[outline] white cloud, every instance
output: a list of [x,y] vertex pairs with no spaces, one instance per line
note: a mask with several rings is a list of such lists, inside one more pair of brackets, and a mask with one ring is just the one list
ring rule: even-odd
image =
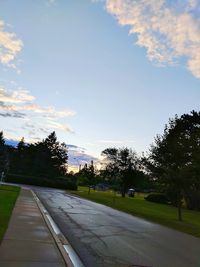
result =
[[64,118],[66,117],[75,115],[75,112],[73,111],[68,110],[58,111],[55,109],[56,108],[51,106],[43,107],[33,103],[32,103],[25,105],[16,107],[20,110],[33,111],[35,113],[44,114],[45,117],[51,119],[60,118]]
[[71,127],[65,124],[57,122],[58,121],[53,121],[51,120],[47,122],[47,126],[50,128],[61,130],[67,132],[74,133],[74,132],[71,128]]
[[[28,130],[32,133],[37,133],[37,128],[41,132],[50,132],[56,129],[67,132],[73,133],[73,130],[65,123],[59,121],[59,119],[64,118],[75,115],[75,111],[65,110],[56,110],[56,108],[52,106],[48,106],[44,107],[39,105],[35,103],[35,96],[31,95],[29,91],[24,89],[12,90],[8,90],[3,87],[0,87],[0,118],[11,118],[20,119],[26,122],[26,123],[23,127]],[[27,126],[27,122],[28,120],[34,121],[36,127],[30,131]]]
[[199,17],[200,9],[200,2],[196,0],[175,0],[173,1],[161,0],[105,0],[105,6],[107,11],[115,17],[120,25],[130,27],[129,33],[137,35],[137,40],[136,44],[142,47],[146,48],[148,59],[163,65],[177,63],[179,58],[186,60],[186,65],[195,77],[200,78],[200,21]]
[[[21,140],[22,136],[18,136],[17,138],[16,134],[16,130],[13,134],[11,129],[7,129],[3,131],[5,132],[4,133],[6,137],[7,142],[10,143],[10,140],[13,144],[11,145],[17,145],[17,143]],[[40,138],[33,136],[29,135],[29,137],[27,136],[25,136],[25,142],[28,143],[34,143],[42,140],[40,139],[42,138]]]
[[98,158],[93,156],[86,153],[85,149],[82,148],[74,145],[70,145],[68,144],[67,146],[68,150],[69,162],[68,160],[69,168],[69,169],[75,171],[75,172],[79,170],[79,166],[83,167],[86,163],[91,163],[92,159],[96,168],[99,164],[99,160]]
[[24,103],[32,101],[36,98],[30,94],[29,91],[28,91],[24,89],[19,89],[14,91],[8,90],[2,87],[0,87],[0,101],[8,103]]
[[21,51],[23,44],[21,40],[17,38],[16,34],[12,32],[8,32],[4,30],[5,26],[4,21],[0,20],[0,63],[1,63],[10,67],[16,68],[15,64],[13,63],[17,56],[20,51]]

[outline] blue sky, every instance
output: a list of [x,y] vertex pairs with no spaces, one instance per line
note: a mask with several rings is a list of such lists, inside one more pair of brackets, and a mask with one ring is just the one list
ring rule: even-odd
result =
[[83,148],[85,153],[96,157],[100,157],[100,152],[107,147],[114,146],[120,147],[125,146],[131,147],[138,152],[147,151],[156,134],[162,133],[169,118],[195,109],[199,111],[200,101],[200,23],[198,17],[200,10],[200,4],[194,0],[177,0],[173,1],[161,0],[143,0],[139,1],[123,0],[108,0],[102,1],[80,0],[36,0],[6,1],[0,0],[0,123],[6,137],[10,139],[20,139],[23,135],[27,141],[37,141],[55,129],[59,140]]

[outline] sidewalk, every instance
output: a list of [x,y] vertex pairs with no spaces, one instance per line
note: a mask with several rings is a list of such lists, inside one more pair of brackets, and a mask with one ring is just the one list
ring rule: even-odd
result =
[[65,263],[61,254],[50,232],[36,203],[30,190],[21,189],[21,192],[19,197],[14,208],[8,228],[3,240],[0,246],[0,266],[3,267],[66,267]]

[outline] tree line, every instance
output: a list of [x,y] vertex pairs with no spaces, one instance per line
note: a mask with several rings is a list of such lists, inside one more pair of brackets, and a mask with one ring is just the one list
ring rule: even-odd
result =
[[80,186],[81,185],[88,185],[88,193],[90,193],[90,189],[93,188],[95,189],[95,186],[106,185],[115,192],[120,192],[122,197],[125,197],[128,189],[134,186],[138,188],[138,190],[147,190],[152,186],[149,177],[149,175],[144,173],[141,168],[139,159],[136,154],[132,149],[126,148],[108,148],[101,152],[104,158],[101,163],[101,169],[96,169],[92,160],[90,164],[85,164],[83,168],[77,173],[75,175]]
[[[163,134],[156,136],[154,142],[150,147],[149,151],[144,155],[140,157],[131,149],[127,148],[107,148],[102,153],[103,159],[103,168],[96,175],[92,165],[85,165],[83,169],[78,173],[79,181],[83,181],[90,186],[94,183],[95,177],[101,181],[105,181],[112,185],[112,189],[120,191],[123,198],[129,187],[138,187],[141,189],[152,189],[165,195],[168,202],[177,207],[179,220],[182,220],[182,209],[183,203],[189,209],[200,210],[200,112],[193,111],[189,114],[184,114],[179,117],[177,115],[168,122],[165,126]],[[88,178],[84,181],[84,177]]]
[[67,173],[68,153],[66,144],[58,142],[55,131],[53,132],[43,140],[39,142],[32,144],[26,143],[23,137],[16,147],[12,146],[6,144],[4,139],[3,132],[0,132],[0,174],[5,173],[7,181],[24,183],[57,187],[68,187],[76,188],[76,182],[71,175]]
[[102,153],[103,158],[100,169],[96,168],[93,162],[86,164],[74,175],[67,173],[68,154],[66,144],[58,142],[55,132],[51,133],[47,138],[35,144],[26,144],[23,138],[16,147],[6,145],[2,131],[0,134],[0,171],[8,174],[33,176],[42,179],[54,180],[58,177],[69,177],[74,184],[88,185],[88,193],[90,193],[90,188],[100,183],[107,183],[115,192],[119,191],[124,198],[128,188],[132,187],[144,190],[152,189],[165,195],[171,204],[178,207],[178,211],[179,219],[182,220],[181,208],[184,202],[188,209],[200,210],[200,112],[193,111],[189,114],[185,114],[172,118],[165,126],[163,134],[156,136],[154,142],[150,147],[149,151],[144,155],[139,157],[136,152],[129,148],[118,148],[112,147],[105,149]]

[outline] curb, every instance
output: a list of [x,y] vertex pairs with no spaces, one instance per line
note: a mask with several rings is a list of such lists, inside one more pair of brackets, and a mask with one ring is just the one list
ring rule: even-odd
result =
[[49,229],[64,260],[67,267],[85,267],[81,261],[79,257],[71,246],[58,227],[52,218],[39,199],[35,193],[31,190],[30,190],[34,198],[43,217]]

